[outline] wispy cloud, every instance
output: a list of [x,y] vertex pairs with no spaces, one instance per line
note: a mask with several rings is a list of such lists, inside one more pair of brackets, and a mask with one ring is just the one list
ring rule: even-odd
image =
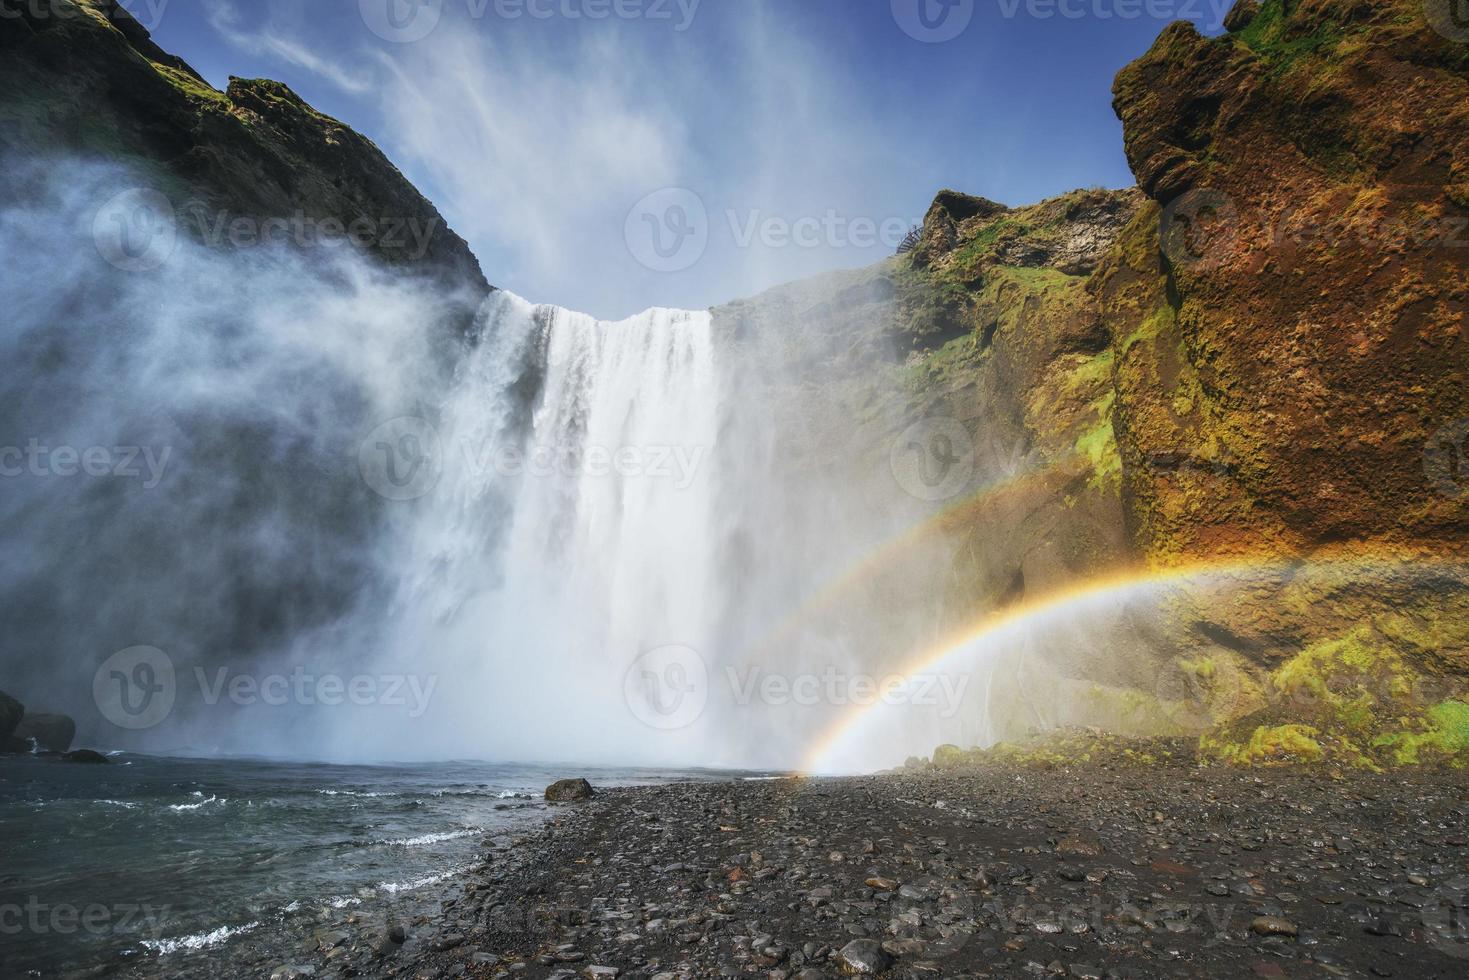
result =
[[380,55],[392,76],[382,88],[385,128],[397,147],[449,194],[456,225],[469,239],[494,243],[497,281],[539,299],[572,302],[557,287],[570,279],[600,276],[588,245],[625,259],[620,230],[629,205],[651,190],[676,181],[690,158],[685,128],[663,90],[607,39],[567,44],[553,57],[541,46],[503,44],[484,36],[448,36],[393,57]]
[[244,27],[238,10],[231,0],[205,0],[205,11],[211,27],[232,45],[250,54],[274,58],[317,75],[347,92],[359,94],[367,91],[372,83],[366,73],[350,70],[338,63],[319,56],[304,45],[284,35],[268,21],[263,27],[253,30]]
[[[856,248],[825,234],[813,246],[775,245],[743,233],[767,220],[811,223],[834,213],[842,219],[902,219],[892,189],[908,185],[901,140],[879,128],[851,73],[814,40],[792,37],[790,20],[754,3],[723,14],[681,35],[642,23],[555,24],[457,23],[421,42],[377,52],[386,74],[376,90],[390,156],[423,178],[454,226],[474,245],[492,281],[534,300],[559,303],[605,317],[627,316],[650,305],[703,307],[838,266],[867,264],[891,253],[891,247]],[[631,252],[623,230],[634,204],[667,187],[694,191],[707,211],[708,248],[692,266],[672,273],[649,270]]]

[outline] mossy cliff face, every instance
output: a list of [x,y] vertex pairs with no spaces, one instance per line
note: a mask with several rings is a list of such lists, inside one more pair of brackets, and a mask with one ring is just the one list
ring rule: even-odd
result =
[[[1292,566],[1277,576],[1171,606],[1172,640],[1210,646],[1231,675],[1231,711],[1261,724],[1238,723],[1211,743],[1215,755],[1234,761],[1340,756],[1367,764],[1419,761],[1415,746],[1458,744],[1433,734],[1451,727],[1469,657],[1463,565],[1469,518],[1460,486],[1464,421],[1469,415],[1464,327],[1469,301],[1469,124],[1469,49],[1431,29],[1418,2],[1271,2],[1238,6],[1223,37],[1204,39],[1185,24],[1171,25],[1147,54],[1119,74],[1114,91],[1130,161],[1148,200],[1093,282],[1115,359],[1115,426],[1130,541],[1141,560],[1155,567],[1237,559],[1339,560],[1339,573],[1303,576]],[[1371,650],[1382,673],[1372,705],[1304,704],[1282,694],[1321,649]],[[1381,694],[1392,678],[1408,693]]]
[[1469,511],[1425,474],[1425,447],[1469,415],[1464,320],[1469,304],[1469,198],[1469,46],[1448,41],[1427,25],[1421,2],[1274,1],[1235,12],[1233,33],[1208,40],[1183,23],[1170,26],[1146,55],[1119,74],[1114,92],[1130,162],[1151,202],[1098,276],[1098,293],[1117,357],[1117,426],[1123,451],[1129,527],[1140,550],[1157,561],[1255,550],[1304,555],[1331,543],[1367,539],[1411,547],[1465,538]]
[[449,228],[439,213],[368,139],[310,107],[287,87],[273,81],[232,79],[226,93],[215,90],[185,62],[161,50],[138,23],[113,0],[49,0],[44,4],[17,4],[0,22],[0,156],[10,159],[65,156],[97,159],[133,168],[172,201],[186,230],[207,233],[237,219],[306,221],[326,232],[358,222],[365,251],[395,268],[442,279],[447,287],[467,290],[470,310],[490,288],[466,243]]
[[919,244],[897,276],[898,339],[909,351],[904,377],[908,417],[953,417],[972,433],[977,475],[972,495],[959,498],[955,524],[957,553],[948,594],[950,608],[967,611],[1042,594],[1112,567],[1125,551],[1119,500],[1120,459],[1112,431],[1112,354],[1105,329],[1087,290],[1088,277],[1142,201],[1134,191],[1080,191],[1030,207],[1011,209],[951,192],[940,194],[927,216]]
[[[957,420],[972,444],[975,478],[927,524],[946,544],[927,578],[905,577],[908,592],[935,591],[941,622],[956,624],[1123,569],[1217,568],[1205,588],[1172,590],[1150,608],[1083,627],[1037,650],[1029,678],[998,673],[990,720],[994,736],[1068,721],[1136,733],[1206,733],[1206,756],[1232,762],[1327,759],[1377,766],[1458,757],[1469,652],[1469,476],[1460,450],[1469,426],[1464,326],[1469,294],[1469,48],[1434,31],[1417,2],[1245,2],[1231,14],[1228,34],[1210,40],[1177,23],[1116,80],[1115,101],[1139,190],[1078,192],[1020,209],[946,190],[936,197],[913,253],[841,280],[821,301],[793,287],[715,312],[731,324],[776,323],[847,358],[866,350],[866,368],[845,370],[840,419],[860,419],[873,471],[883,469],[882,451],[915,419]],[[1333,683],[1351,694],[1309,700],[1298,692]]]
[[[1131,189],[1079,191],[1029,207],[1011,208],[949,190],[937,195],[914,251],[867,269],[794,284],[714,310],[715,329],[749,347],[757,375],[741,386],[740,397],[775,407],[782,470],[774,478],[796,480],[807,490],[822,473],[841,472],[841,495],[869,499],[877,513],[905,515],[906,530],[861,563],[862,573],[837,589],[831,604],[864,625],[873,670],[887,669],[983,617],[1109,572],[1132,561],[1121,501],[1122,462],[1113,434],[1113,351],[1088,282],[1144,200]],[[1034,724],[1106,720],[1126,730],[1147,730],[1163,716],[1136,693],[1152,686],[1157,662],[1167,654],[1132,624],[1119,620],[1093,626],[1055,658],[1049,650],[994,679],[997,730],[1022,731]],[[933,493],[898,470],[913,457],[939,467],[949,453],[966,477]],[[831,515],[811,514],[816,527],[842,527]],[[1122,648],[1141,651],[1140,656],[1116,657]]]

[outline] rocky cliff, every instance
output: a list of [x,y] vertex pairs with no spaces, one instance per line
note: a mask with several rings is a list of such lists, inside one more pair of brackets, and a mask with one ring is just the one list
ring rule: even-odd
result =
[[[1238,592],[1247,601],[1183,604],[1173,625],[1212,648],[1214,670],[1235,676],[1223,713],[1246,716],[1233,733],[1256,739],[1247,752],[1270,755],[1273,737],[1292,724],[1327,733],[1346,757],[1390,755],[1462,708],[1441,695],[1460,690],[1469,659],[1463,567],[1469,518],[1462,501],[1461,453],[1469,410],[1464,329],[1469,286],[1469,46],[1430,23],[1431,3],[1241,0],[1223,37],[1204,38],[1182,23],[1168,27],[1150,51],[1120,74],[1113,89],[1130,162],[1149,201],[1097,274],[1094,290],[1112,342],[1117,437],[1130,545],[1153,565],[1271,557],[1291,562],[1278,578]],[[1352,568],[1352,574],[1306,577],[1294,570],[1313,559]]]
[[1047,709],[1015,684],[992,699],[1001,734],[1032,723],[1086,723],[1139,731],[1204,731],[1207,752],[1236,762],[1329,757],[1366,766],[1455,756],[1469,752],[1469,706],[1460,700],[1469,670],[1469,549],[1462,447],[1469,425],[1464,319],[1469,287],[1469,46],[1429,22],[1422,4],[1405,0],[1241,0],[1222,37],[1206,38],[1179,22],[1116,79],[1115,100],[1138,190],[1078,192],[1020,209],[945,190],[933,202],[915,250],[877,268],[830,281],[822,302],[791,288],[716,312],[733,323],[782,322],[820,337],[833,330],[899,363],[846,383],[844,412],[889,421],[871,437],[871,462],[914,420],[957,420],[971,444],[974,476],[924,528],[947,543],[947,560],[925,584],[943,593],[943,616],[958,623],[1110,576],[1161,577],[1173,569],[1208,573],[1208,588],[1181,590],[1142,617],[1125,612],[1042,652]]
[[114,0],[52,0],[45,4],[17,4],[0,23],[0,155],[98,158],[137,169],[172,202],[180,226],[212,245],[228,247],[230,222],[242,217],[258,227],[271,218],[308,231],[291,234],[335,235],[361,245],[370,255],[403,271],[421,273],[481,296],[491,289],[468,246],[372,142],[338,121],[317,112],[281,82],[232,78],[226,92],[217,91],[184,61],[159,49],[142,26]]
[[6,446],[132,447],[138,463],[150,452],[157,464],[151,480],[128,480],[121,464],[110,478],[65,479],[32,458],[34,479],[8,479],[3,502],[7,546],[18,558],[0,576],[0,626],[7,638],[1,685],[29,704],[78,718],[81,738],[110,746],[129,734],[103,717],[88,678],[110,653],[142,642],[165,648],[182,680],[194,664],[260,664],[303,635],[341,621],[381,579],[374,548],[395,511],[359,470],[373,430],[395,418],[431,415],[462,357],[466,333],[490,288],[471,252],[435,209],[368,139],[312,108],[279,82],[235,80],[218,92],[181,60],[162,51],[118,4],[105,0],[7,4],[0,17],[0,162],[6,172],[4,373],[0,380],[0,441]]

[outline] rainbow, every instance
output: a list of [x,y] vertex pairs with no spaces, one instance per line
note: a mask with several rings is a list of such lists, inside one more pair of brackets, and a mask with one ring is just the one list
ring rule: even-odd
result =
[[[1420,573],[1427,567],[1437,572],[1446,566],[1456,567],[1462,577],[1469,581],[1469,565],[1461,558],[1454,561],[1375,548],[1372,552],[1341,557],[1283,558],[1277,553],[1254,558],[1237,556],[1160,569],[1125,569],[1092,579],[991,612],[934,647],[913,657],[906,666],[894,672],[906,678],[937,671],[950,661],[975,652],[1002,633],[1087,604],[1143,590],[1193,585],[1212,578],[1264,577],[1311,568],[1339,570],[1360,578],[1363,571],[1376,575],[1391,571]],[[832,760],[845,743],[857,735],[882,706],[880,702],[869,706],[854,707],[816,739],[800,769],[809,774],[833,771]]]
[[905,551],[918,548],[931,538],[943,536],[970,522],[978,512],[1045,485],[1051,479],[1067,479],[1073,474],[1060,465],[1069,457],[1063,457],[1060,461],[1039,469],[1027,470],[993,482],[937,511],[883,543],[811,593],[773,627],[746,648],[745,659],[750,658],[765,650],[775,648],[803,623],[849,591],[878,575],[883,569],[896,562]]

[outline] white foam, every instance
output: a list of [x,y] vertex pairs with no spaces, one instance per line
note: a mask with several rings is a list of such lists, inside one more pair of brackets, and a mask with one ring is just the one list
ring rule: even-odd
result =
[[411,847],[425,846],[480,834],[484,832],[482,828],[467,828],[462,830],[446,832],[432,833],[407,838],[378,841],[381,845]]
[[219,945],[235,937],[249,932],[259,927],[261,923],[257,921],[241,926],[223,926],[213,930],[166,940],[144,940],[142,946],[161,955],[168,955],[182,951],[194,951]]
[[323,789],[318,789],[315,793],[328,796],[344,796],[358,798],[383,798],[400,795],[395,793],[377,792],[367,792],[347,790]]
[[378,885],[379,890],[391,895],[406,891],[412,891],[437,884],[468,871],[473,866],[464,867],[426,876],[400,883],[383,882]]

